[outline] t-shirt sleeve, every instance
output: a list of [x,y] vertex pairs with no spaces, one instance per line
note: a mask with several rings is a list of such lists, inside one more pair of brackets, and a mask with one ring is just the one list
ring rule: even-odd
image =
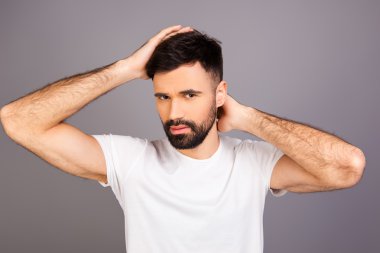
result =
[[254,147],[254,154],[256,158],[261,170],[261,174],[262,174],[266,183],[266,186],[273,196],[280,197],[287,193],[287,190],[283,189],[274,189],[270,188],[270,182],[274,166],[276,165],[277,161],[281,158],[284,153],[278,148],[272,144],[268,142],[264,141],[253,141]]
[[100,135],[92,135],[98,142],[103,152],[106,163],[107,183],[105,183],[98,181],[104,188],[110,186],[121,206],[124,204],[124,196],[123,194],[125,186],[125,180],[133,168],[134,163],[139,159],[147,145],[147,140],[128,136],[107,134]]

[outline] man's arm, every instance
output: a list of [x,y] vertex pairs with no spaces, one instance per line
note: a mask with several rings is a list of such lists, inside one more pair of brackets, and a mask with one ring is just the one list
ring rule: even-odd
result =
[[67,118],[101,95],[135,78],[148,79],[145,70],[145,66],[156,46],[167,37],[179,32],[186,32],[190,29],[177,26],[172,26],[161,31],[130,56],[109,65],[84,73],[59,80],[6,105],[1,109],[0,116],[4,129],[8,136],[16,142],[56,167],[70,174],[106,182],[106,169],[105,160],[100,146],[93,137],[68,124],[63,122]]
[[358,148],[330,134],[303,124],[288,120],[283,119],[256,109],[241,105],[229,96],[228,96],[223,107],[224,115],[218,123],[218,129],[221,131],[228,131],[232,129],[236,129],[248,132],[274,145],[284,152],[284,156],[279,159],[274,168],[271,179],[270,187],[273,189],[283,189],[295,192],[305,192],[326,191],[351,187],[359,182],[362,176],[365,165],[365,157],[362,151]]
[[118,61],[118,62],[84,73],[59,80],[21,98],[3,107],[1,111],[1,119],[5,131],[10,138],[19,144],[54,166],[72,175],[104,181],[106,169],[105,161],[100,147],[92,136],[86,134],[77,128],[64,122],[65,119],[76,112],[96,98],[123,83],[134,78],[126,70],[124,78],[120,75],[123,71],[122,68],[128,68],[126,61]]

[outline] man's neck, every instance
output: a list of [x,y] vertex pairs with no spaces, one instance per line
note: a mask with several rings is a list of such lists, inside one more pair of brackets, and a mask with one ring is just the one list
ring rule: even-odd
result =
[[209,158],[217,151],[220,144],[220,138],[217,131],[216,126],[214,125],[203,142],[198,146],[195,148],[191,149],[187,149],[181,150],[177,149],[179,152],[189,157],[196,159],[205,159]]

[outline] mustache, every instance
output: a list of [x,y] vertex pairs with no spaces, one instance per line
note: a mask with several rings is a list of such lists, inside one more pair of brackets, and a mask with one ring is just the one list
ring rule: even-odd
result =
[[194,131],[196,131],[196,124],[194,122],[180,119],[176,119],[178,120],[170,120],[166,121],[164,125],[166,129],[168,129],[172,126],[185,125],[192,129]]

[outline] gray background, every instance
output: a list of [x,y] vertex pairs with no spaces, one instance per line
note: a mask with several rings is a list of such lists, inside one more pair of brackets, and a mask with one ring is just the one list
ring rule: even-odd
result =
[[[162,28],[176,24],[189,25],[221,40],[223,45],[225,79],[229,84],[229,92],[241,102],[267,112],[312,125],[333,133],[361,148],[366,154],[367,164],[364,176],[355,188],[331,192],[302,194],[289,193],[281,198],[267,197],[264,220],[265,252],[356,252],[379,252],[380,204],[377,196],[380,167],[378,147],[380,123],[377,98],[380,94],[380,6],[379,1],[349,0],[304,1],[198,1],[73,1],[8,1],[0,0],[0,101],[3,105],[60,78],[105,65],[128,55]],[[104,188],[97,182],[74,177],[58,170],[10,140],[0,127],[0,253],[19,252],[125,252],[123,213],[109,188]],[[165,136],[155,110],[151,81],[137,80],[120,87],[101,97],[66,120],[89,134],[114,133],[155,139]],[[256,138],[239,132],[231,132],[232,137]]]

